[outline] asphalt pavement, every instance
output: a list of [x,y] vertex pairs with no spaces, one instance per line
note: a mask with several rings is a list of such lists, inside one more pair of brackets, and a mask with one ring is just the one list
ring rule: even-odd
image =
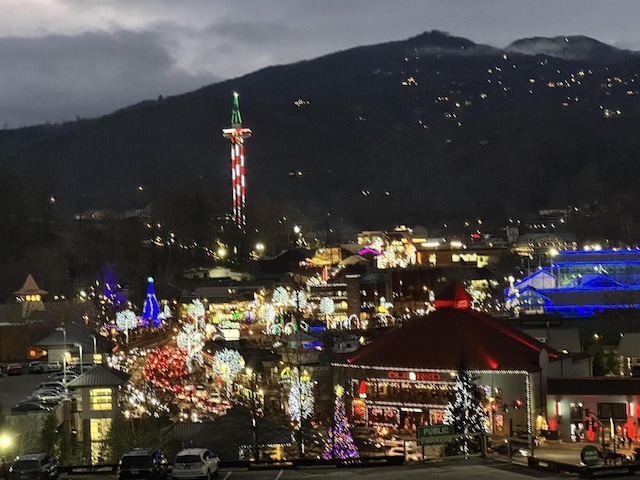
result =
[[0,376],[0,405],[2,405],[2,412],[7,415],[11,413],[11,407],[31,394],[36,387],[41,382],[46,381],[49,375],[48,373],[28,374],[26,364],[22,364],[24,373],[21,375],[9,376],[4,373]]

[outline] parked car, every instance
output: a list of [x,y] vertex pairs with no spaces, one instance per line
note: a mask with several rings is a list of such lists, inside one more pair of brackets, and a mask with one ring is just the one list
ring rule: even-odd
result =
[[16,375],[22,375],[23,371],[21,364],[13,363],[11,364],[10,364],[6,367],[6,371],[7,375],[13,376]]
[[394,446],[388,450],[387,455],[392,456],[404,456],[406,461],[422,461],[422,453],[414,448],[406,448],[398,446]]
[[51,381],[56,381],[64,383],[68,383],[70,381],[78,377],[75,373],[69,372],[56,372],[52,374],[47,378]]
[[59,391],[62,393],[68,393],[68,389],[64,383],[59,381],[45,381],[47,382],[42,382],[38,384],[36,388],[37,390],[44,389],[51,389]]
[[213,476],[217,477],[219,474],[219,457],[210,450],[203,448],[188,448],[178,452],[173,465],[172,476],[173,479],[209,479]]
[[11,413],[18,412],[24,412],[37,411],[44,412],[51,411],[51,408],[44,403],[39,401],[33,400],[25,400],[27,401],[20,402],[16,404],[11,407]]
[[44,389],[40,390],[35,390],[26,400],[33,400],[44,403],[49,404],[56,404],[63,400],[67,395],[67,394],[57,390],[51,389]]
[[168,480],[168,462],[166,456],[159,450],[144,448],[138,448],[125,453],[121,458],[118,465],[118,480],[144,479],[147,480]]
[[60,362],[58,361],[50,361],[47,363],[46,370],[48,372],[55,372],[60,371],[62,370],[62,366]]
[[44,371],[44,366],[42,362],[40,361],[33,361],[29,363],[28,369],[28,373],[31,374],[43,373]]
[[56,480],[59,476],[59,465],[57,460],[49,454],[43,453],[22,455],[15,458],[13,465],[9,468],[7,476],[8,480]]

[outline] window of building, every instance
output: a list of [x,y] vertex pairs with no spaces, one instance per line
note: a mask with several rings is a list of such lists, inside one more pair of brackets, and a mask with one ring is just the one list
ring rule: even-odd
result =
[[90,403],[92,411],[97,411],[112,410],[113,408],[112,403],[112,390],[108,388],[97,388],[90,390]]

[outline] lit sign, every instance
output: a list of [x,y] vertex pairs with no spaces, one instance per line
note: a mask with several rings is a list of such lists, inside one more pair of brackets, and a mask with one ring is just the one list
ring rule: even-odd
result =
[[440,373],[430,372],[420,372],[398,371],[388,371],[388,378],[390,379],[418,381],[441,381]]

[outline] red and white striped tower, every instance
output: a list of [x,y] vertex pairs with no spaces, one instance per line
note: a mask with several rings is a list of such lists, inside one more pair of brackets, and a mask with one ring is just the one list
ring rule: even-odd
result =
[[244,139],[250,137],[252,133],[251,129],[247,128],[243,128],[239,105],[238,94],[234,92],[233,106],[231,120],[231,127],[223,129],[222,132],[224,137],[230,139],[231,147],[232,192],[233,208],[233,219],[238,228],[244,230],[246,226],[245,205],[246,199],[245,165],[244,144]]

